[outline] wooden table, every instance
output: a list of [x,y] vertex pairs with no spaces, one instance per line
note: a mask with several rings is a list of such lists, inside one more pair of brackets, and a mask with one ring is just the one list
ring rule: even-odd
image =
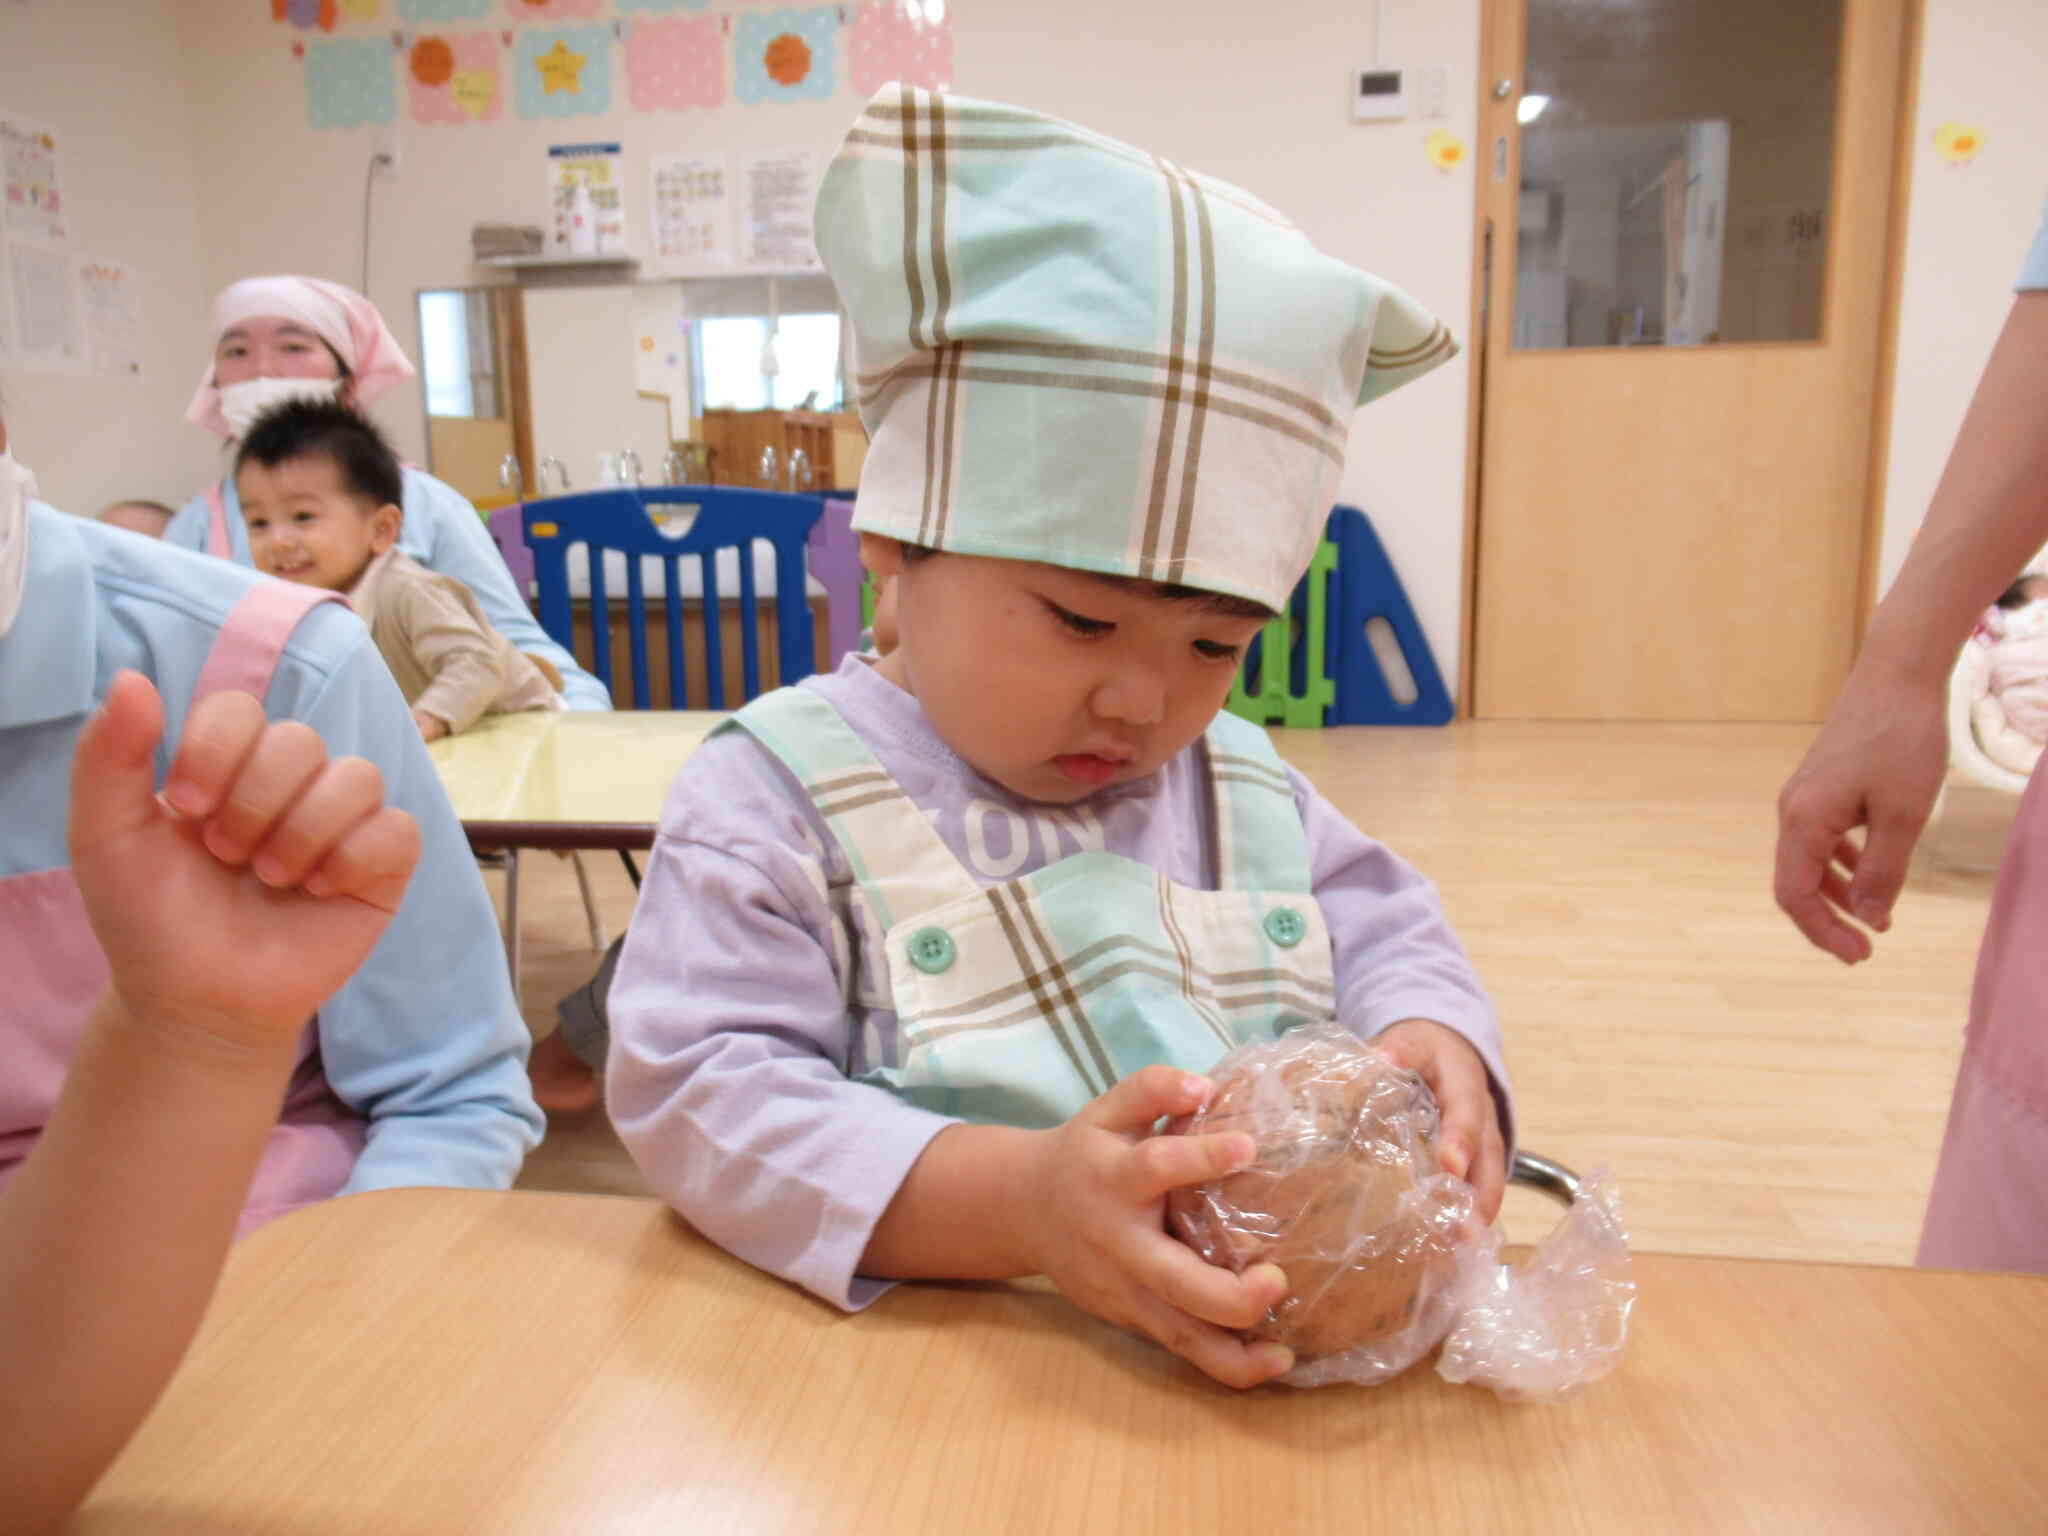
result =
[[1562,1405],[1512,1406],[1419,1369],[1379,1389],[1227,1391],[1035,1286],[907,1286],[849,1318],[722,1255],[653,1202],[599,1196],[409,1190],[345,1198],[283,1218],[236,1251],[207,1327],[164,1401],[87,1506],[80,1532],[434,1533],[466,1532],[1201,1533],[1471,1531],[2021,1532],[2048,1524],[2048,1279],[1688,1257],[1638,1256],[1635,1338],[1618,1372]]
[[[720,711],[528,711],[486,716],[469,730],[431,742],[427,747],[474,853],[503,856],[506,879],[500,929],[516,991],[520,970],[519,862],[522,849],[619,851],[636,886],[640,877],[629,853],[651,848],[662,805],[676,770],[728,713]],[[607,944],[581,859],[575,866],[595,951]]]
[[481,852],[513,847],[640,850],[651,847],[661,805],[677,769],[727,713],[714,711],[529,711],[486,716],[470,730],[432,742],[428,750],[473,847]]

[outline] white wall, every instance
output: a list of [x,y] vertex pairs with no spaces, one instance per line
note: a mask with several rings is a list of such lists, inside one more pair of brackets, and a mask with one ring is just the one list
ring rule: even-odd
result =
[[[1423,155],[1429,128],[1452,127],[1471,140],[1479,0],[1382,0],[1390,63],[1448,67],[1448,121],[1352,126],[1345,91],[1350,68],[1372,61],[1372,22],[1364,9],[1320,3],[1269,27],[1243,8],[1145,4],[1106,8],[1085,0],[961,0],[956,7],[955,89],[1024,102],[1130,139],[1246,187],[1300,222],[1326,250],[1400,282],[1463,334],[1469,307],[1472,188],[1469,168],[1445,175]],[[359,284],[364,173],[377,133],[309,131],[297,73],[283,57],[294,33],[258,24],[241,6],[186,6],[182,33],[197,93],[210,104],[197,115],[198,199],[207,220],[206,273],[213,286],[253,271],[303,271]],[[646,158],[651,151],[835,144],[858,103],[844,90],[829,103],[652,114],[618,110],[603,118],[451,127],[413,124],[401,111],[401,176],[374,184],[370,291],[407,345],[415,343],[415,290],[486,280],[469,262],[468,230],[477,221],[539,219],[548,143],[603,139],[623,144],[633,248],[646,250]],[[1464,358],[1360,416],[1343,493],[1372,512],[1406,580],[1446,675],[1455,678],[1464,483]],[[375,410],[403,453],[424,454],[419,391],[406,385]]]
[[[377,132],[311,132],[291,43],[311,35],[265,22],[261,6],[223,0],[33,0],[0,8],[0,107],[44,119],[63,134],[82,247],[133,261],[148,275],[148,374],[140,384],[24,373],[5,381],[24,453],[60,502],[87,510],[119,494],[175,495],[204,479],[214,461],[207,441],[177,417],[206,352],[205,306],[217,286],[251,272],[300,270],[361,283],[363,181]],[[1383,63],[1447,69],[1446,120],[1355,126],[1346,118],[1345,75],[1374,58],[1373,7],[1312,0],[1273,11],[1144,0],[956,0],[955,87],[970,94],[1021,100],[1136,141],[1247,187],[1295,218],[1329,251],[1406,285],[1462,334],[1468,323],[1480,0],[1380,0]],[[2039,0],[1928,0],[1884,541],[1886,579],[1910,538],[2005,307],[2012,276],[2047,189],[2048,7]],[[414,125],[401,107],[401,176],[374,184],[370,290],[408,346],[416,343],[415,291],[491,279],[468,260],[468,229],[478,220],[539,220],[548,143],[605,138],[624,144],[632,244],[646,249],[646,156],[667,149],[833,144],[857,103],[847,91],[827,103],[533,122],[513,117],[469,127]],[[1372,513],[1395,558],[1447,676],[1457,675],[1467,366],[1466,357],[1359,415],[1343,494]],[[1975,165],[1951,169],[1933,155],[1932,130],[1951,117],[1980,123],[1989,141]],[[425,454],[419,390],[408,385],[375,409],[404,454]],[[1445,175],[1423,156],[1423,137],[1442,125],[1474,149],[1464,167]]]
[[[1977,380],[2011,302],[2011,290],[2048,195],[2048,6],[2041,0],[1929,0],[1924,26],[1899,327],[1880,571],[1880,586],[1889,586],[1920,523]],[[1984,134],[1984,147],[1972,163],[1951,166],[1937,154],[1933,137],[1944,122],[1973,124]]]
[[[1251,191],[1300,224],[1324,251],[1399,283],[1469,340],[1475,154],[1448,175],[1427,159],[1423,144],[1431,129],[1447,128],[1473,145],[1477,108],[1479,0],[1380,0],[1383,64],[1447,69],[1446,120],[1354,125],[1348,118],[1348,75],[1374,62],[1373,7],[1332,3],[1275,7],[1168,4],[1162,0],[1107,6],[1088,0],[961,0],[955,54],[955,87],[964,93],[1021,101],[1132,141]],[[1467,354],[1357,415],[1341,497],[1369,512],[1401,573],[1449,686],[1457,679],[1465,479]]]
[[[470,230],[478,222],[545,223],[548,145],[600,141],[621,143],[631,250],[646,253],[649,153],[810,145],[828,152],[849,122],[858,102],[844,89],[829,102],[651,113],[629,110],[620,52],[613,49],[611,80],[615,110],[603,116],[534,121],[518,118],[508,101],[497,121],[460,125],[415,123],[401,91],[398,112],[400,175],[369,184],[372,235],[368,290],[411,355],[417,356],[416,292],[423,288],[472,286],[505,278],[470,261]],[[196,89],[210,104],[196,118],[199,204],[207,220],[206,270],[214,288],[252,272],[303,272],[362,287],[365,178],[383,130],[312,131],[307,125],[301,72],[289,55],[291,41],[319,35],[268,24],[256,4],[188,3],[180,6],[182,34]],[[425,461],[421,391],[415,381],[394,390],[372,411],[402,454]],[[454,30],[511,25],[494,5],[489,21],[463,24]],[[624,355],[598,365],[607,380],[631,365]],[[589,465],[571,466],[578,486],[589,484]]]
[[650,482],[658,480],[670,439],[668,406],[638,392],[635,289],[619,286],[581,286],[532,290],[523,296],[531,405],[536,426],[534,453],[561,459],[575,489],[591,489],[601,484],[598,459],[630,448],[639,454],[642,471]]
[[97,259],[127,262],[138,274],[145,329],[141,378],[0,367],[0,395],[17,456],[36,472],[46,501],[88,515],[112,500],[137,497],[180,503],[216,471],[215,440],[180,420],[209,346],[203,310],[196,302],[204,287],[194,183],[192,122],[170,7],[109,0],[38,0],[0,9],[0,109],[51,131],[58,140],[60,186],[69,206],[72,250]]

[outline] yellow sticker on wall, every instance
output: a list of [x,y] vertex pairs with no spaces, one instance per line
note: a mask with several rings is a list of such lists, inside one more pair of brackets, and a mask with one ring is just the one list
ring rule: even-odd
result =
[[1937,129],[1934,138],[1937,153],[1950,164],[1960,165],[1969,163],[1982,148],[1985,135],[1976,127],[1956,122],[1948,122]]
[[497,93],[497,77],[494,72],[482,70],[456,70],[450,81],[450,93],[461,108],[473,118],[481,118],[490,111]]
[[1462,165],[1466,158],[1467,150],[1464,141],[1455,135],[1442,130],[1431,132],[1425,142],[1425,151],[1431,161],[1442,171],[1448,173]]

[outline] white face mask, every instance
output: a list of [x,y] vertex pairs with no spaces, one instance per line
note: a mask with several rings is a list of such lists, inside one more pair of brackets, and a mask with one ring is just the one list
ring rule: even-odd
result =
[[35,477],[8,452],[0,453],[0,636],[4,636],[11,628],[21,607],[25,578],[28,531],[27,523],[28,503],[36,494]]
[[341,379],[285,378],[262,377],[222,387],[219,392],[222,414],[237,438],[245,436],[253,422],[267,412],[286,403],[301,401],[331,402],[338,398],[342,383]]

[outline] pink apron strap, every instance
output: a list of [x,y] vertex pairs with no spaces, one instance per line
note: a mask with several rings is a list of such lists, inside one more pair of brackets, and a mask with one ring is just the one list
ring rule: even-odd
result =
[[227,516],[222,482],[217,482],[206,492],[210,513],[208,544],[208,553],[224,559],[233,559],[233,548],[227,525]]
[[265,580],[250,589],[231,610],[202,669],[192,697],[193,703],[219,691],[243,691],[262,699],[289,638],[306,613],[324,601],[346,602],[339,593],[276,580]]

